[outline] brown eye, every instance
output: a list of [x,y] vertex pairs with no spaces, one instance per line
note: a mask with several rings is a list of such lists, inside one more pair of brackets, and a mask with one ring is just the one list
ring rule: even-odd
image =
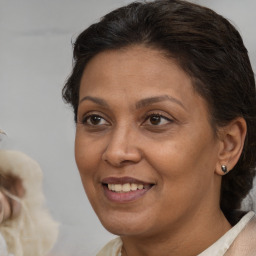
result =
[[101,121],[101,117],[97,116],[91,116],[89,119],[91,124],[96,125],[98,125]]
[[90,115],[86,117],[85,118],[83,122],[84,124],[93,126],[106,125],[109,123],[102,117],[98,115]]
[[161,118],[163,118],[159,115],[154,115],[152,116],[151,116],[149,120],[152,125],[159,125],[161,122]]
[[162,115],[158,114],[152,114],[150,115],[146,118],[146,119],[144,123],[145,125],[158,126],[169,124],[173,122],[174,121]]

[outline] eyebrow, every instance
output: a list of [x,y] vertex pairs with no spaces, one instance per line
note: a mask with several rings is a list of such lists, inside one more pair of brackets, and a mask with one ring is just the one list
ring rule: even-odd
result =
[[[156,103],[164,101],[170,101],[175,103],[179,105],[184,109],[186,109],[182,102],[175,98],[168,95],[161,95],[159,96],[151,97],[140,100],[136,103],[136,109],[139,109],[153,104]],[[108,103],[104,100],[100,98],[96,97],[88,96],[84,96],[79,102],[79,104],[84,101],[88,100],[93,102],[97,104],[105,107],[109,107]]]
[[146,98],[141,100],[136,103],[136,109],[142,108],[152,104],[164,101],[170,101],[175,103],[179,105],[184,109],[186,109],[185,107],[180,100],[177,99],[168,95],[161,95],[159,96]]
[[106,101],[100,98],[88,96],[86,96],[82,98],[79,102],[79,104],[84,101],[88,100],[93,102],[97,104],[102,106],[107,107],[109,106]]

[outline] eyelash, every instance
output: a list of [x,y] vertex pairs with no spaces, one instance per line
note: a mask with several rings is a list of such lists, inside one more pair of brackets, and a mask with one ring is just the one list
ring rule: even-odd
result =
[[[151,113],[146,115],[144,119],[146,121],[142,122],[145,123],[149,120],[151,119],[149,118],[155,117],[159,117],[157,118],[163,119],[169,123],[172,123],[173,121],[173,120],[161,114],[156,112],[157,113]],[[161,125],[155,124],[155,125],[151,123],[151,124],[148,125],[151,126],[161,126]],[[161,124],[163,125],[165,124]]]
[[[97,127],[105,125],[110,125],[108,121],[103,117],[101,115],[95,114],[88,114],[90,115],[86,115],[82,120],[82,124],[83,124],[87,126],[93,127]],[[142,124],[143,124],[146,126],[155,126],[153,127],[165,125],[165,124],[160,125],[158,124],[153,124],[152,122],[149,124],[145,124],[151,119],[149,118],[157,117],[158,119],[157,121],[156,119],[157,123],[159,120],[159,118],[161,123],[163,119],[164,120],[168,123],[172,123],[173,121],[172,119],[168,118],[165,116],[159,113],[151,113],[146,115],[145,116],[143,119],[144,120]],[[88,123],[88,121],[93,117],[98,118],[98,121],[101,122],[103,121],[101,120],[105,120],[106,123],[102,124],[96,124]]]
[[97,124],[90,124],[89,125],[88,120],[91,120],[89,119],[93,117],[100,118],[102,122],[103,119],[104,120],[108,123],[109,123],[105,118],[100,115],[96,114],[91,114],[84,116],[84,118],[82,120],[82,124],[89,126],[101,126]]

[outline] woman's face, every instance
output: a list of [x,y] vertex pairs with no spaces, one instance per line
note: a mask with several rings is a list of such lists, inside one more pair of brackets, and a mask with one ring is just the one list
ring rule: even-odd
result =
[[121,235],[145,235],[162,234],[180,227],[196,216],[203,218],[205,214],[218,209],[220,184],[220,177],[214,173],[218,162],[218,153],[220,149],[220,141],[215,137],[209,122],[210,119],[205,101],[194,90],[190,78],[175,62],[165,58],[159,51],[150,49],[140,46],[136,46],[125,49],[100,53],[89,62],[85,69],[81,82],[79,101],[75,148],[76,161],[86,193],[95,211],[102,223],[110,232]]

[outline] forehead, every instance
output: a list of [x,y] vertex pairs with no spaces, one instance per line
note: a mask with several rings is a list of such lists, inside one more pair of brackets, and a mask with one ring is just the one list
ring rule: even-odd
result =
[[141,90],[145,89],[150,90],[162,90],[173,87],[178,87],[179,91],[193,89],[192,83],[190,78],[179,66],[174,59],[166,58],[164,53],[158,50],[153,49],[140,46],[134,46],[118,50],[111,50],[100,53],[90,60],[85,69],[81,81],[80,92],[102,90],[112,89],[112,91],[117,90],[127,90],[131,93],[132,89]]

